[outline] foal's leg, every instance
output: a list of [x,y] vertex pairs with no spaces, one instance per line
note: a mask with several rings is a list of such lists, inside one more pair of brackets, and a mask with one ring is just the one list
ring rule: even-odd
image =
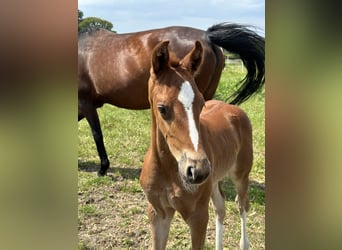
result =
[[208,202],[205,204],[203,204],[187,218],[183,217],[190,228],[192,245],[192,250],[200,250],[204,248],[206,233],[209,215],[208,214]]
[[84,114],[91,128],[94,140],[96,144],[97,150],[100,158],[101,164],[100,170],[99,170],[97,175],[102,176],[106,175],[106,173],[109,167],[109,162],[105,147],[104,145],[102,132],[97,112],[95,107],[89,107]]
[[216,219],[216,250],[220,250],[223,249],[223,233],[224,225],[223,227],[224,219],[226,214],[225,205],[225,200],[224,195],[219,185],[219,183],[218,183],[213,186],[211,197],[215,213]]
[[166,247],[167,240],[169,232],[170,226],[171,221],[174,215],[175,210],[171,208],[165,210],[165,214],[159,213],[155,211],[151,204],[149,204],[148,209],[148,214],[150,222],[151,227],[152,239],[152,250],[164,250]]
[[239,210],[241,222],[241,232],[240,245],[240,249],[244,250],[248,250],[249,248],[249,242],[247,234],[246,219],[247,213],[249,209],[248,189],[248,185],[249,181],[248,176],[240,179],[236,179],[232,178],[233,181],[236,187],[237,193],[236,200],[237,206]]

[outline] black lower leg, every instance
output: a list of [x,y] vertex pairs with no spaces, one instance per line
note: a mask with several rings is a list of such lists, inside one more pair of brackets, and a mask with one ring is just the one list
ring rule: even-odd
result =
[[99,119],[96,110],[92,111],[94,112],[90,112],[89,111],[90,115],[86,117],[91,128],[93,136],[97,149],[100,158],[101,164],[100,170],[98,172],[98,176],[102,176],[106,175],[106,173],[110,165],[106,151],[104,144],[102,132]]
[[102,176],[106,175],[107,171],[108,170],[110,165],[106,151],[103,140],[103,137],[101,131],[102,130],[95,132],[93,132],[94,138],[100,158],[101,164],[100,170],[98,172],[98,176]]

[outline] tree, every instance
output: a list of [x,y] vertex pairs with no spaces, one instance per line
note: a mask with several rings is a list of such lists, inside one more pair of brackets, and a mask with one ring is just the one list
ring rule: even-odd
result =
[[113,26],[111,22],[95,17],[86,17],[88,18],[84,18],[79,24],[79,30],[81,30],[89,28],[102,28],[106,29],[110,31],[112,31]]
[[82,11],[80,10],[78,10],[78,30],[79,32],[83,30],[95,28],[101,28],[106,29],[110,31],[114,32],[116,31],[112,31],[113,25],[112,23],[106,20],[100,19],[102,18],[93,17],[89,17],[83,18],[84,15]]
[[80,10],[78,10],[78,25],[83,19],[83,15],[84,15],[82,11]]

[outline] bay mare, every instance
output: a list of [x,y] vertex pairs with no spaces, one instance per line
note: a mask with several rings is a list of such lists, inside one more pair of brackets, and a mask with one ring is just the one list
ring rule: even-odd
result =
[[105,175],[110,165],[104,143],[100,123],[96,109],[107,103],[126,109],[144,109],[149,108],[147,85],[149,77],[150,61],[153,48],[161,41],[168,39],[170,48],[178,58],[183,58],[191,49],[195,41],[200,41],[203,47],[202,61],[194,77],[196,83],[205,100],[211,99],[216,91],[224,65],[224,56],[221,47],[240,56],[247,70],[246,76],[237,89],[231,96],[231,103],[238,104],[246,100],[264,85],[264,39],[246,26],[229,23],[221,23],[212,26],[205,31],[188,27],[170,27],[126,34],[118,34],[102,29],[83,32],[79,34],[78,43],[78,120],[86,118],[91,128],[101,162],[101,166],[98,175]]
[[223,226],[225,214],[225,197],[218,183],[226,176],[230,176],[237,190],[237,202],[241,220],[241,229],[240,248],[244,250],[249,249],[249,244],[246,227],[246,214],[249,208],[248,191],[249,175],[253,161],[252,130],[250,122],[246,114],[237,106],[214,100],[206,101],[196,85],[195,75],[203,62],[204,49],[200,41],[196,41],[194,48],[180,60],[169,54],[169,40],[158,44],[152,53],[151,68],[148,89],[152,120],[150,146],[145,157],[140,178],[140,183],[149,202],[148,215],[151,224],[152,242],[152,249],[165,249],[171,221],[176,210],[190,227],[192,250],[203,249],[205,240],[208,221],[208,212],[209,200],[212,200],[216,216],[216,249],[223,249]]

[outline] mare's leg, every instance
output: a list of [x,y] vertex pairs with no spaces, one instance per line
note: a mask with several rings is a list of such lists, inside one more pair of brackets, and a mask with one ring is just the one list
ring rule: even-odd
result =
[[216,219],[216,250],[220,250],[223,249],[223,233],[224,225],[223,227],[224,219],[226,214],[225,205],[225,198],[223,193],[219,185],[219,183],[218,183],[213,186],[211,197],[215,213]]
[[78,113],[78,121],[82,120],[84,117],[84,115],[80,113]]
[[169,232],[171,221],[174,215],[175,210],[171,208],[165,210],[165,213],[159,213],[155,210],[154,209],[150,203],[148,206],[148,215],[150,223],[152,236],[152,250],[164,250],[166,247],[167,240]]
[[90,126],[100,159],[101,163],[100,169],[98,173],[99,176],[104,176],[109,168],[109,162],[103,140],[102,132],[96,108],[101,106],[102,102],[100,100],[96,100],[96,96],[93,82],[88,74],[88,70],[83,61],[82,58],[79,58],[78,73],[78,119],[86,118]]
[[199,208],[191,214],[188,218],[184,218],[186,222],[189,226],[190,227],[192,246],[192,250],[200,250],[204,248],[206,233],[209,215],[208,214],[208,203],[204,204],[201,204]]
[[240,248],[242,250],[248,250],[249,248],[249,242],[247,234],[246,219],[247,213],[249,209],[248,189],[248,185],[249,181],[248,176],[239,179],[233,178],[232,179],[236,187],[237,193],[236,200],[237,206],[239,210],[241,223],[241,229]]
[[90,126],[97,149],[100,158],[101,164],[100,170],[98,171],[98,175],[101,176],[105,176],[108,169],[110,164],[108,158],[105,147],[104,145],[102,132],[98,115],[95,107],[91,106],[91,107],[88,106],[83,112],[83,113],[87,120]]

